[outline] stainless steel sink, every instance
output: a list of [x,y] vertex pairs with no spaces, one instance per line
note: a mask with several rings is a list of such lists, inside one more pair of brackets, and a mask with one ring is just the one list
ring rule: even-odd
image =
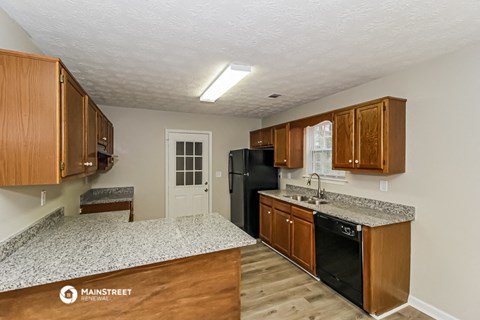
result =
[[309,199],[309,197],[308,196],[300,195],[285,195],[283,196],[294,200],[301,201],[305,201]]
[[303,195],[284,195],[284,197],[299,201],[304,202],[311,204],[317,204],[315,205],[323,204],[327,204],[328,202],[328,201],[324,199],[320,199],[315,197],[311,197]]
[[306,202],[310,204],[320,205],[321,204],[326,204],[330,203],[328,201],[324,199],[313,198],[309,198],[303,201]]

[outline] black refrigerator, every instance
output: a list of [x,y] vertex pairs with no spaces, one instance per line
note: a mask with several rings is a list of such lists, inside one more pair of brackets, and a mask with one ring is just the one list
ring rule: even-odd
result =
[[253,237],[259,238],[259,195],[257,191],[262,190],[267,190],[278,189],[278,169],[273,167],[274,159],[274,155],[273,150],[257,150],[242,149],[230,151],[228,164],[231,214],[231,221]]

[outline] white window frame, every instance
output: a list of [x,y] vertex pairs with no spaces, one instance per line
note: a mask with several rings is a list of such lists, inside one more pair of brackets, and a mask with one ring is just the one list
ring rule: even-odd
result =
[[[312,146],[313,144],[312,139],[312,135],[310,134],[311,128],[314,126],[310,126],[305,128],[304,132],[305,138],[305,147],[304,151],[305,159],[305,163],[304,167],[306,170],[305,175],[304,173],[303,178],[309,178],[311,173],[313,173],[312,162]],[[344,176],[334,176],[319,174],[322,181],[335,184],[344,184],[348,182],[346,178],[346,172],[344,171]],[[325,120],[315,125],[320,125],[326,122],[330,122],[332,121]],[[318,179],[314,175],[313,180]],[[340,171],[339,169],[335,171]]]

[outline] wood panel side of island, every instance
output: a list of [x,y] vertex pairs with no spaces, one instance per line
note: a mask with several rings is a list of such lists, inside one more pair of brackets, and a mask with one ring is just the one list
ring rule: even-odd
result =
[[[200,255],[80,278],[22,289],[0,293],[0,319],[68,319],[72,320],[87,319],[223,319],[240,319],[240,248]],[[92,301],[88,295],[82,295],[82,289],[131,289],[131,295],[107,296],[109,300]],[[74,287],[78,293],[78,299],[71,304],[65,304],[59,299],[60,289],[68,285]]]

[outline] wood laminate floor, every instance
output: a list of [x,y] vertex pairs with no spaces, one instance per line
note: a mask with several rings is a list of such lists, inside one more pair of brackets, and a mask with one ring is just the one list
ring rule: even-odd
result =
[[[305,319],[309,320],[352,319],[374,319],[327,286],[311,277],[288,261],[262,244],[251,246],[243,248],[241,252],[241,271],[242,275],[241,286],[241,320],[262,320],[266,319],[283,320],[290,320]],[[411,307],[407,307],[386,318],[388,320],[401,320],[410,319],[421,320],[434,319]]]

